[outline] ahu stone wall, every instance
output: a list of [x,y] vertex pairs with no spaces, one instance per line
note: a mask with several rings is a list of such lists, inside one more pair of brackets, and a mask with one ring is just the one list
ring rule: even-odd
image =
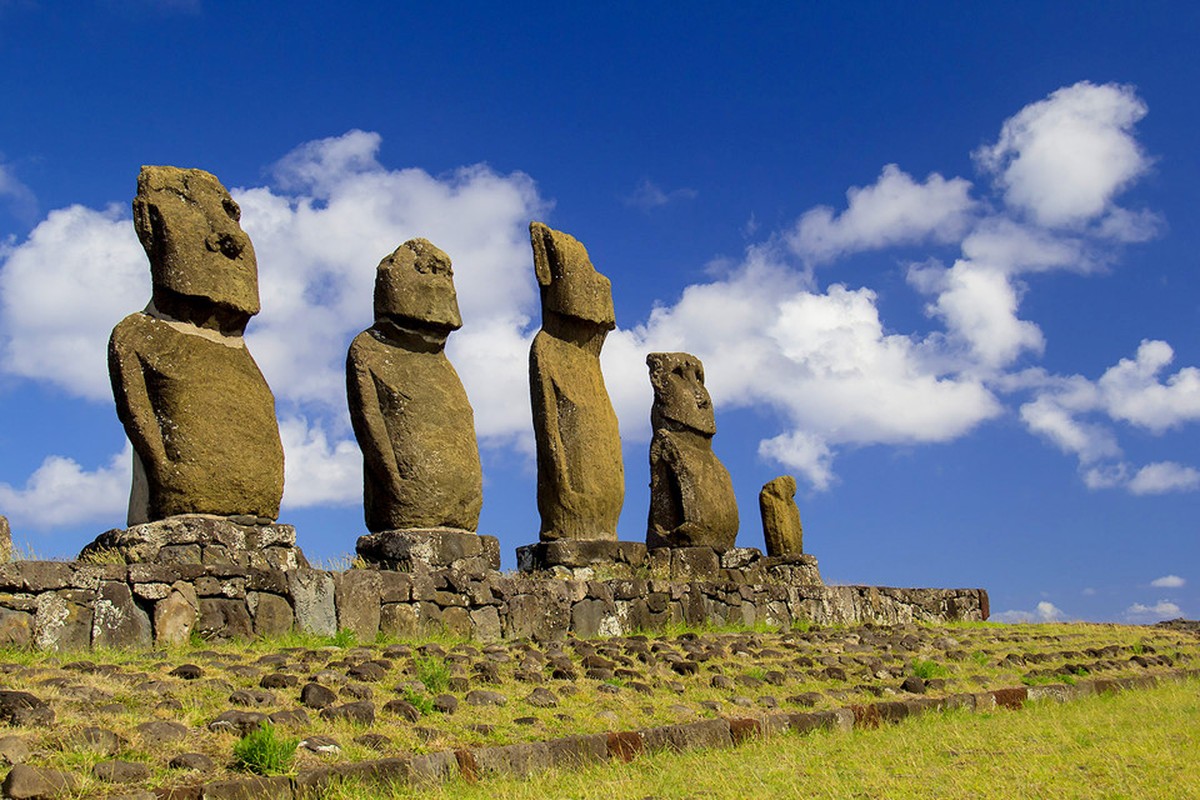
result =
[[450,569],[409,572],[360,568],[334,572],[303,568],[284,571],[231,565],[91,564],[80,562],[27,561],[0,565],[0,645],[55,650],[78,650],[99,647],[150,648],[185,642],[195,635],[208,640],[281,635],[294,629],[326,636],[348,628],[362,641],[372,641],[378,633],[403,637],[443,631],[480,640],[609,636],[660,629],[669,624],[768,624],[786,626],[801,620],[821,624],[870,622],[880,624],[949,620],[985,620],[989,614],[987,592],[981,589],[911,589],[774,582],[760,572],[723,569],[711,581],[679,577],[566,577],[548,572],[512,573]]

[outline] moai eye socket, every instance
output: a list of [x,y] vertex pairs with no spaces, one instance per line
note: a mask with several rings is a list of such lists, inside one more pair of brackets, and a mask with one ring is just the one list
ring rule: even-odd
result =
[[222,200],[223,209],[230,219],[236,222],[240,222],[240,208],[237,203],[230,198],[226,198]]

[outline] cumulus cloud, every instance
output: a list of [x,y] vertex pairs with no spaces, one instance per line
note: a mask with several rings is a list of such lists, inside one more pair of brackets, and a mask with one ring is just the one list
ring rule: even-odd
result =
[[647,211],[667,205],[675,201],[693,199],[699,195],[694,189],[683,187],[671,190],[665,190],[647,178],[642,180],[631,194],[624,199],[626,204]]
[[1039,601],[1033,611],[1017,610],[1009,610],[995,614],[990,617],[993,621],[1008,623],[1040,623],[1061,621],[1066,618],[1064,612],[1049,601]]
[[310,425],[309,421],[301,417],[290,417],[280,421],[280,433],[285,452],[285,490],[283,500],[283,508],[299,508],[327,505],[347,505],[361,502],[363,488],[362,457],[356,442],[345,440],[330,442],[328,434],[320,425]]
[[43,529],[76,524],[104,518],[125,518],[128,502],[132,465],[132,448],[127,444],[123,451],[112,457],[108,463],[93,470],[87,470],[71,458],[55,455],[48,456],[21,488],[0,482],[0,505],[15,525]]
[[1192,467],[1168,461],[1148,464],[1139,469],[1129,482],[1129,491],[1137,495],[1154,495],[1175,492],[1188,492],[1200,489],[1200,471]]
[[997,141],[976,151],[975,157],[982,168],[994,174],[1007,204],[1028,213],[1037,223],[1048,226],[1075,226],[1105,214],[1116,194],[1149,169],[1150,161],[1133,135],[1133,126],[1147,114],[1147,107],[1132,87],[1114,84],[1096,85],[1085,81],[1057,90],[1044,100],[1030,104],[1004,123]]
[[1181,588],[1186,585],[1186,580],[1178,575],[1171,574],[1152,580],[1150,586],[1157,588]]
[[961,178],[946,179],[936,173],[930,174],[923,183],[918,183],[895,164],[887,164],[874,184],[864,187],[851,187],[847,192],[848,207],[839,213],[829,206],[819,206],[803,214],[787,238],[790,248],[807,263],[817,264],[851,253],[928,240],[947,242],[956,240],[966,228],[975,202],[969,196],[971,182]]
[[1139,603],[1132,604],[1125,610],[1125,616],[1128,621],[1141,623],[1152,622],[1176,618],[1182,616],[1181,608],[1176,604],[1167,600],[1162,600],[1152,606]]
[[46,381],[76,396],[98,401],[111,398],[106,363],[106,343],[112,327],[130,312],[142,309],[150,296],[149,270],[126,210],[114,205],[99,211],[76,205],[50,212],[24,242],[10,250],[0,266],[0,364],[9,374]]
[[1015,383],[1025,383],[1034,389],[1035,398],[1020,407],[1020,417],[1029,430],[1079,458],[1085,483],[1092,489],[1123,488],[1137,496],[1200,490],[1200,470],[1168,460],[1137,467],[1126,462],[1118,442],[1113,423],[1126,423],[1158,435],[1200,418],[1200,370],[1190,366],[1165,377],[1163,373],[1175,356],[1167,342],[1143,339],[1134,359],[1124,358],[1094,381],[1081,376],[1055,377],[1032,371]]

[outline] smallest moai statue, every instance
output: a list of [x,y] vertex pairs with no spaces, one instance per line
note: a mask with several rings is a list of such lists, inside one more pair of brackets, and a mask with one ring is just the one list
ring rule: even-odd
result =
[[0,514],[0,564],[7,563],[12,560],[13,544],[12,546],[11,530],[7,518]]
[[739,527],[738,511],[730,474],[712,450],[712,439],[717,429],[710,396],[704,384],[703,366],[699,359],[687,353],[651,353],[646,357],[655,396],[651,414],[653,437],[650,449],[651,496],[647,535],[647,547],[709,547],[722,552],[733,547]]
[[795,478],[789,475],[784,475],[767,482],[759,493],[759,504],[766,547],[768,556],[794,556],[803,554],[803,533],[799,511],[794,499],[797,488]]

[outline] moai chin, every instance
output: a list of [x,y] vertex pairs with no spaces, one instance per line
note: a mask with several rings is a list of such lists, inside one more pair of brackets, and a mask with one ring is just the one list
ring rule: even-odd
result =
[[575,540],[616,540],[616,528],[624,497],[624,473],[617,418],[605,386],[598,357],[607,333],[616,326],[609,279],[595,270],[583,245],[573,237],[533,221],[530,230],[536,276],[541,289],[542,326],[530,349],[530,382],[538,471],[537,499],[541,520],[540,541]]
[[759,495],[759,504],[767,556],[794,556],[803,554],[803,533],[799,511],[794,498],[797,488],[795,477],[784,475],[767,482],[762,488]]
[[124,318],[114,329],[109,343],[109,368],[118,414],[134,449],[134,476],[128,516],[130,526],[184,514],[207,514],[266,522],[277,519],[283,486],[283,455],[272,394],[242,338],[248,320],[259,311],[256,258],[249,238],[239,225],[240,209],[217,178],[204,170],[145,165],[139,174],[137,195],[133,202],[134,226],[150,261],[153,291],[147,309]]
[[366,526],[370,532],[436,529],[475,533],[482,505],[482,476],[471,407],[461,381],[444,352],[448,335],[462,326],[449,256],[424,239],[412,239],[399,247],[378,265],[374,296],[375,324],[352,340],[347,359],[347,383],[351,421],[364,458],[364,505]]
[[716,428],[710,395],[704,385],[703,367],[699,359],[687,353],[651,353],[646,358],[655,395],[651,415],[653,437],[650,448],[651,493],[646,546],[653,548],[703,546],[723,551],[733,548],[739,526],[737,507],[730,474],[712,451],[712,441]]

